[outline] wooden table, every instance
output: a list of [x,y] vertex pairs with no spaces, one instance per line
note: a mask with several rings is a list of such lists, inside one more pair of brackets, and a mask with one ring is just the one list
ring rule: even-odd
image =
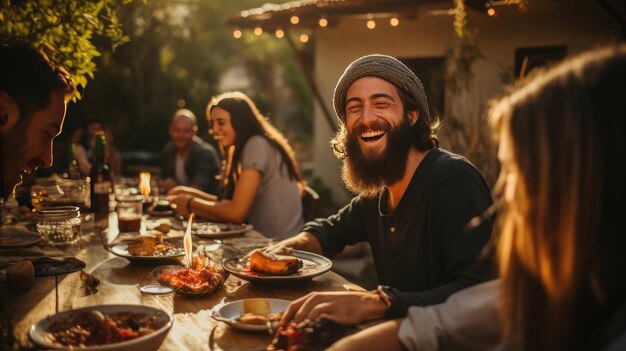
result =
[[[112,254],[105,246],[116,233],[116,221],[113,215],[98,221],[88,218],[83,222],[83,237],[77,244],[64,250],[68,254],[76,257],[86,263],[86,270],[99,278],[101,282],[96,294],[88,294],[77,272],[55,277],[37,277],[34,286],[27,290],[12,289],[5,282],[0,288],[0,296],[13,322],[15,334],[21,344],[28,345],[27,331],[32,324],[45,317],[58,311],[102,304],[138,304],[154,306],[173,313],[175,319],[174,324],[160,350],[260,350],[270,343],[272,337],[267,333],[252,333],[235,330],[211,318],[212,311],[223,303],[251,297],[263,297],[293,300],[313,291],[333,291],[359,288],[334,272],[330,271],[307,282],[285,285],[255,285],[230,275],[222,288],[208,296],[190,298],[175,294],[161,295],[142,294],[136,286],[141,276],[149,273],[158,264],[137,264]],[[246,252],[253,246],[263,246],[271,241],[253,230],[242,237],[225,239],[219,250],[210,253],[216,260]],[[172,230],[168,236],[182,236],[182,230]],[[102,236],[103,230],[109,227],[104,233],[111,236]]]

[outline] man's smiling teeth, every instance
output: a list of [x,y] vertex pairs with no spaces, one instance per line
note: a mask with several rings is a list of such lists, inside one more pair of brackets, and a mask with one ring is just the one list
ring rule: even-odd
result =
[[369,130],[371,131],[368,131],[361,133],[361,137],[365,139],[374,138],[381,136],[385,134],[385,131],[381,130],[376,130],[378,131]]

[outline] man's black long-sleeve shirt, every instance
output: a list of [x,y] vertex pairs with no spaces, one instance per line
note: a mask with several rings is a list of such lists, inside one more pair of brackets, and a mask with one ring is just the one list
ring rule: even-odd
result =
[[306,224],[302,231],[311,233],[318,239],[326,256],[331,257],[348,245],[363,241],[369,241],[380,283],[396,288],[401,291],[385,316],[391,318],[404,316],[411,305],[430,305],[443,302],[454,292],[491,278],[493,273],[490,259],[480,260],[483,248],[490,238],[493,223],[489,220],[469,231],[467,225],[472,218],[483,213],[493,203],[490,190],[479,172],[464,158],[441,149],[433,149],[427,154],[418,167],[399,203],[393,211],[388,211],[388,190],[384,190],[379,197],[371,198],[356,197],[336,214],[326,219],[320,219]]

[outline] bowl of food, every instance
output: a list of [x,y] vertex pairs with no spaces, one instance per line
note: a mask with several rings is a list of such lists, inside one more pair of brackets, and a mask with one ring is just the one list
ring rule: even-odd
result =
[[157,217],[174,216],[175,212],[168,200],[158,200],[155,205],[147,208],[146,211],[150,216]]
[[192,265],[189,267],[174,265],[168,265],[156,267],[151,273],[160,285],[172,288],[178,294],[190,296],[199,296],[211,293],[219,288],[223,283],[227,276],[224,270],[212,261],[207,254],[198,254],[192,260]]
[[32,325],[28,334],[30,339],[39,349],[54,350],[73,350],[78,349],[86,351],[131,351],[156,350],[161,345],[172,326],[174,321],[172,314],[160,309],[143,305],[98,305],[72,310],[63,311],[47,317]]
[[273,330],[278,327],[282,315],[292,301],[287,300],[270,298],[252,298],[250,299],[238,300],[227,303],[215,310],[211,317],[217,320],[225,323],[234,328],[247,331],[264,331]]

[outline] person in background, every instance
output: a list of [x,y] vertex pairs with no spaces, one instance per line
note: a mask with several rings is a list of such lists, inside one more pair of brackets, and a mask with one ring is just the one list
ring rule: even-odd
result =
[[378,349],[399,350],[405,347],[411,350],[626,350],[626,258],[623,252],[626,245],[626,224],[623,220],[626,192],[623,171],[626,165],[626,45],[592,50],[570,59],[549,70],[540,70],[518,84],[515,89],[493,104],[490,113],[490,123],[499,140],[498,156],[502,167],[498,183],[501,190],[502,210],[499,215],[499,258],[501,279],[478,285],[455,294],[447,302],[435,306],[410,308],[407,319],[387,322],[353,335],[336,343],[330,350],[374,350]]
[[336,155],[343,160],[342,175],[348,188],[359,195],[335,215],[307,223],[298,235],[265,249],[270,252],[287,253],[292,249],[305,250],[331,257],[348,245],[363,242],[370,242],[380,285],[375,292],[318,292],[307,295],[293,302],[283,316],[283,323],[327,316],[342,324],[354,324],[383,317],[394,318],[404,316],[410,306],[439,304],[453,293],[488,279],[492,276],[490,259],[479,262],[479,257],[491,234],[491,218],[475,228],[466,227],[472,218],[484,212],[492,203],[490,189],[477,169],[468,160],[440,148],[436,133],[440,122],[430,114],[423,85],[411,70],[394,57],[383,55],[369,55],[357,59],[348,66],[336,85],[334,96],[334,108],[339,120],[340,130],[332,142]]
[[39,167],[49,167],[53,164],[52,147],[53,139],[61,133],[68,101],[74,96],[76,90],[73,82],[66,70],[49,61],[46,56],[25,43],[0,43],[0,142],[1,150],[0,197],[5,198],[11,195],[16,185],[20,184],[24,175],[32,173]]
[[304,222],[302,210],[301,192],[305,184],[292,149],[283,135],[262,115],[249,97],[240,92],[228,92],[213,98],[207,108],[207,114],[213,135],[218,142],[226,161],[221,173],[220,189],[217,196],[181,187],[173,188],[169,194],[170,201],[176,204],[178,213],[186,216],[191,212],[214,221],[241,223],[245,221],[253,225],[255,229],[269,237],[285,238],[296,234]]
[[178,186],[184,186],[194,188],[204,192],[215,192],[217,184],[216,176],[220,173],[220,160],[216,149],[211,145],[205,142],[196,135],[198,129],[196,115],[188,109],[180,109],[175,112],[170,124],[169,129],[171,141],[167,143],[163,150],[163,160],[159,187],[166,191]]
[[115,143],[115,136],[113,130],[110,126],[106,126],[103,130],[105,134],[107,144],[106,145],[105,153],[105,157],[110,168],[114,175],[122,175],[122,158],[120,153]]
[[[114,136],[112,128],[108,127],[103,127],[102,123],[96,120],[88,122],[85,129],[79,128],[75,130],[71,138],[71,142],[75,145],[74,157],[78,164],[82,178],[89,176],[92,165],[93,157],[93,150],[95,146],[95,136],[97,132],[105,132],[107,143],[105,151],[105,159],[114,175],[119,175],[122,171],[122,160],[121,155],[114,142]],[[85,134],[84,130],[88,131]]]

